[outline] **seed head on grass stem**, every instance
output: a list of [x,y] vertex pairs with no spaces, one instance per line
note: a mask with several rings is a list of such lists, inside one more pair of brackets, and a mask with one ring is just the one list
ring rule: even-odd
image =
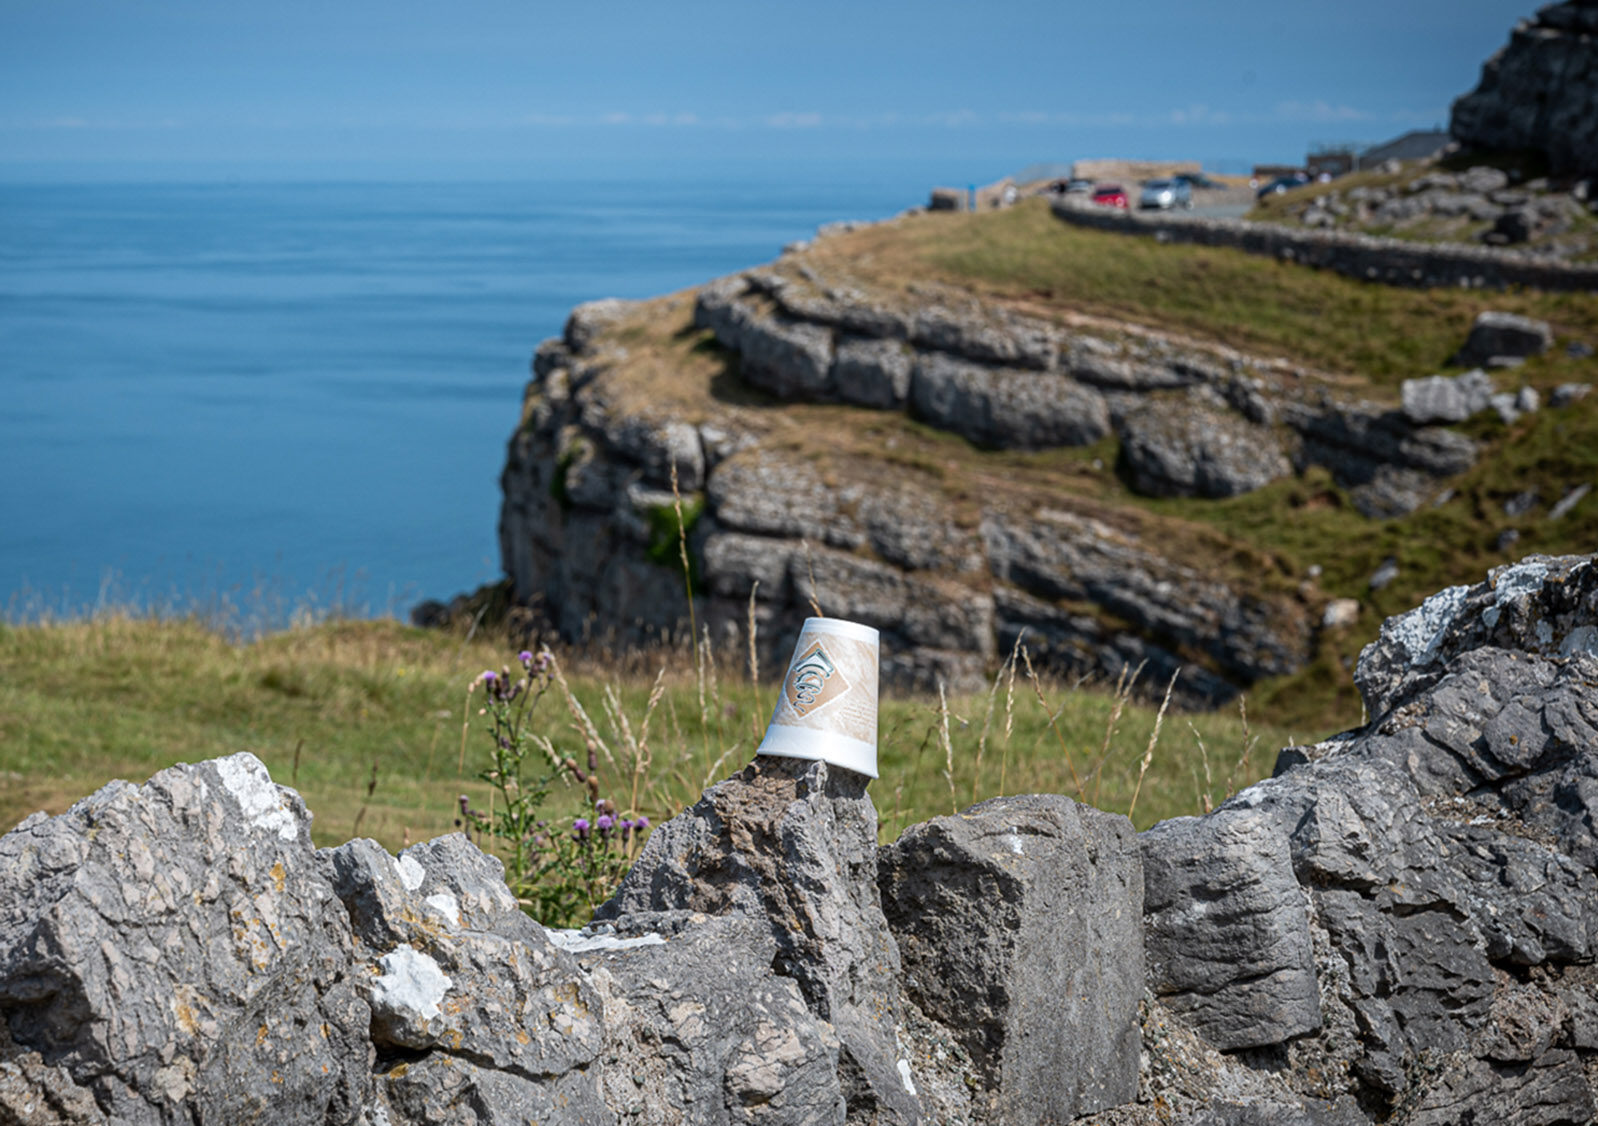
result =
[[1154,752],[1176,680],[1180,672],[1180,666],[1173,674],[1165,692],[1146,750],[1140,764],[1139,774],[1127,813],[1128,820],[1132,818],[1146,773],[1152,763]]
[[944,773],[949,789],[951,801],[951,814],[957,813],[959,808],[954,777],[953,753],[949,727],[949,714],[944,683],[939,680],[939,736],[945,757],[945,766]]

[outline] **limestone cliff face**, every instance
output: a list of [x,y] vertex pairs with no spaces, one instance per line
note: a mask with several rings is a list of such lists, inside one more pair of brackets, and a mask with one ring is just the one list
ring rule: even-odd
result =
[[1512,33],[1509,43],[1484,65],[1479,87],[1455,101],[1450,128],[1452,135],[1465,144],[1489,149],[1532,150],[1545,154],[1554,174],[1592,175],[1598,172],[1598,0],[1572,0],[1543,7],[1532,20],[1521,22]]
[[893,293],[817,272],[801,255],[651,303],[598,302],[575,310],[562,338],[541,345],[503,475],[502,554],[518,600],[538,605],[563,636],[637,647],[681,635],[689,616],[676,527],[681,506],[698,620],[724,655],[744,654],[751,621],[764,668],[784,661],[801,622],[814,608],[881,628],[884,676],[903,687],[972,687],[1022,638],[1035,662],[1060,675],[1115,677],[1124,666],[1146,663],[1143,683],[1162,686],[1180,665],[1176,697],[1190,706],[1216,706],[1256,680],[1302,667],[1322,608],[1270,559],[1205,525],[1125,502],[1127,488],[1148,496],[1218,498],[1249,491],[1311,465],[1327,466],[1370,516],[1412,511],[1475,457],[1468,439],[1379,406],[1340,400],[1329,384],[1257,358],[1124,325],[1073,323],[953,288],[922,284]]

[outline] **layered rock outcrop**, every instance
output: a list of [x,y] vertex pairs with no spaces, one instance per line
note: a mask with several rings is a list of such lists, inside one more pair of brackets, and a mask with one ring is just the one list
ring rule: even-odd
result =
[[759,758],[657,831],[598,920],[582,931],[548,932],[519,912],[498,863],[455,834],[390,855],[370,840],[314,850],[303,803],[247,754],[162,771],[143,786],[114,782],[57,818],[37,813],[0,839],[0,1121],[30,1123],[507,1123],[780,1124],[1068,1122],[1096,1125],[1590,1123],[1595,1113],[1598,1022],[1598,557],[1529,558],[1388,620],[1357,666],[1371,723],[1321,743],[1283,750],[1275,773],[1204,816],[1167,821],[1138,836],[1126,819],[1050,795],[999,798],[916,826],[880,849],[866,779],[819,763]]
[[1485,63],[1478,87],[1453,103],[1450,133],[1464,144],[1490,149],[1535,151],[1544,155],[1555,174],[1598,175],[1598,4],[1591,0],[1572,0],[1545,6],[1530,20],[1521,21],[1512,32],[1509,43]]
[[[542,345],[502,478],[501,551],[517,600],[538,606],[562,636],[635,647],[675,636],[690,619],[680,556],[689,555],[699,619],[728,650],[744,653],[751,619],[762,665],[780,663],[812,607],[872,624],[888,636],[888,681],[913,688],[972,687],[1024,631],[1045,668],[1072,677],[1143,664],[1164,683],[1179,666],[1178,702],[1213,707],[1261,677],[1292,671],[1304,662],[1321,609],[1265,581],[1269,558],[1233,574],[1194,567],[1200,556],[1249,554],[1202,525],[1095,498],[1100,488],[1059,488],[1070,476],[1115,475],[1126,489],[1152,497],[1230,498],[1315,467],[1326,467],[1368,517],[1413,513],[1477,458],[1475,442],[1414,412],[1360,400],[1280,363],[1131,327],[1073,323],[954,288],[921,283],[904,293],[875,290],[792,257],[655,303],[602,302],[576,310],[563,337]],[[1031,473],[1018,456],[1086,450]]]

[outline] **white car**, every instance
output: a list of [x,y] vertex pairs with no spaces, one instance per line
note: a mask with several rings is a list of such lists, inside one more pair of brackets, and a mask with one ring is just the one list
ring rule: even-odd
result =
[[1189,209],[1193,206],[1191,188],[1185,180],[1161,179],[1149,181],[1143,185],[1139,203],[1140,209],[1157,209],[1166,210],[1178,208]]

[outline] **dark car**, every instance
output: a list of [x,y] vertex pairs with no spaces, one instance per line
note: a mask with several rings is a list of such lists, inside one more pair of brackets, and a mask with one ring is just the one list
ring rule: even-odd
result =
[[1271,195],[1280,194],[1293,189],[1304,186],[1310,182],[1308,175],[1303,173],[1296,173],[1291,175],[1278,177],[1259,188],[1256,195],[1256,199],[1263,199]]
[[1092,201],[1097,204],[1125,209],[1129,208],[1129,201],[1125,190],[1120,184],[1099,184],[1093,191]]
[[1178,182],[1185,182],[1192,189],[1223,189],[1225,185],[1218,181],[1211,179],[1201,172],[1197,173],[1180,173],[1173,175],[1171,179]]

